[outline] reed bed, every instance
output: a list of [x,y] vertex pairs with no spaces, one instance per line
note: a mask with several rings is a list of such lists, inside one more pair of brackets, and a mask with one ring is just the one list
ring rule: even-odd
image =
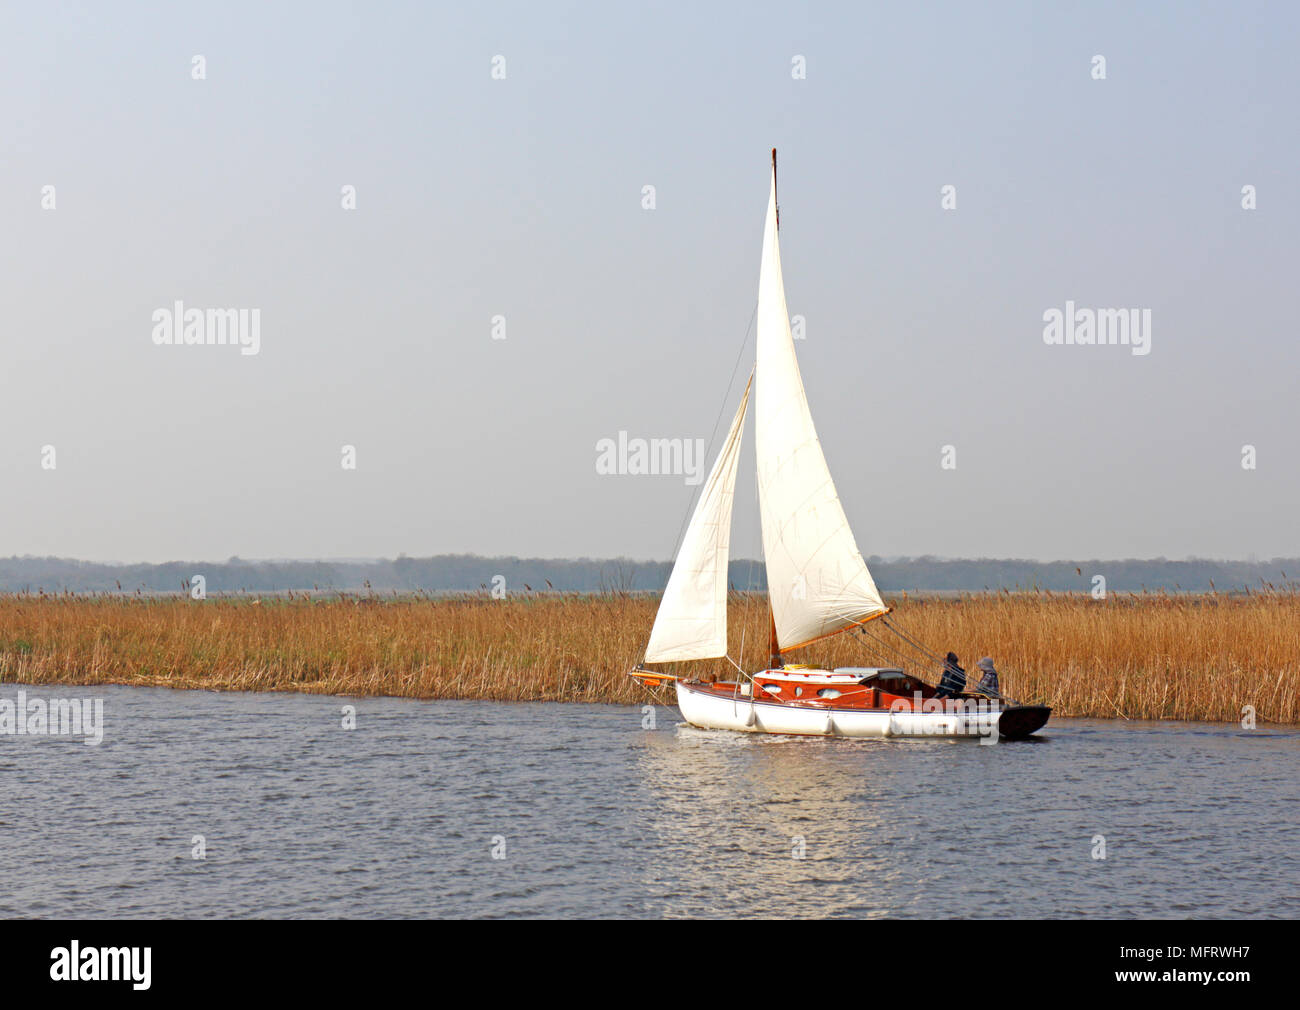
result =
[[[651,697],[624,675],[641,657],[658,601],[652,596],[533,594],[498,601],[485,594],[448,597],[315,596],[191,599],[37,594],[0,595],[0,682],[79,685],[118,684],[176,688],[525,701],[643,703]],[[892,621],[939,654],[954,649],[969,671],[982,654],[995,657],[1007,695],[1052,705],[1059,715],[1236,722],[1250,705],[1261,722],[1300,724],[1300,594],[1273,591],[1240,595],[1113,595],[1101,602],[1087,596],[1008,592],[893,600]],[[845,633],[785,658],[828,665],[902,665],[934,681],[936,668],[910,664],[916,657],[875,622],[867,626],[881,642]],[[751,671],[765,663],[767,644],[766,601],[760,594],[733,595],[730,653]],[[735,674],[728,662],[690,664],[690,675],[727,678]]]

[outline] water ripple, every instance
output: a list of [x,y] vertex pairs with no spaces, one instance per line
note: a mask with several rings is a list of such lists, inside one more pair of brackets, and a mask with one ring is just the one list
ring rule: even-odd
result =
[[[8,801],[0,815],[0,846],[18,875],[0,904],[4,916],[394,917],[633,916],[929,917],[933,916],[1290,917],[1297,911],[1296,801],[1300,798],[1300,734],[1288,731],[1242,732],[1235,726],[1060,720],[1038,742],[985,747],[973,742],[826,740],[711,733],[676,724],[676,711],[660,708],[655,732],[641,729],[641,707],[410,701],[104,688],[27,688],[29,696],[104,697],[106,736],[99,748],[69,740],[0,736],[0,766]],[[343,704],[356,705],[356,730],[340,727]]]

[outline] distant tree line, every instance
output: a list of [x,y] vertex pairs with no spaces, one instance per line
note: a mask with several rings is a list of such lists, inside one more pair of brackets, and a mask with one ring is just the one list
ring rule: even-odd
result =
[[[159,564],[110,564],[28,556],[0,559],[0,592],[112,592],[152,594],[188,592],[192,576],[203,575],[207,594],[287,592],[492,592],[659,592],[666,583],[672,564],[630,560],[493,558],[470,555],[441,555],[436,557],[333,561],[246,561],[235,557],[222,562],[170,562]],[[868,564],[883,593],[1018,590],[1092,592],[1100,575],[1108,592],[1155,590],[1199,592],[1289,587],[1300,572],[1300,558],[1251,561],[1138,559],[1042,562],[1010,559],[870,558]],[[762,561],[736,560],[730,564],[730,585],[737,590],[766,590],[765,571]]]

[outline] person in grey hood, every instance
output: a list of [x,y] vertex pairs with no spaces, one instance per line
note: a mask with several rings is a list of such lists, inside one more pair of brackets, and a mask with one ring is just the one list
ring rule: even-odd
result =
[[982,675],[977,686],[977,690],[995,697],[999,695],[999,678],[992,658],[987,656],[979,660],[976,668]]

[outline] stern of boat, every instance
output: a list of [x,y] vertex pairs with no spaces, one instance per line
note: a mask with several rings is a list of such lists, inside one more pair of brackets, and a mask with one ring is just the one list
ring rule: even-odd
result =
[[1024,706],[1018,705],[1003,710],[999,718],[998,728],[1000,737],[1010,740],[1022,739],[1031,735],[1046,724],[1052,711],[1048,706]]

